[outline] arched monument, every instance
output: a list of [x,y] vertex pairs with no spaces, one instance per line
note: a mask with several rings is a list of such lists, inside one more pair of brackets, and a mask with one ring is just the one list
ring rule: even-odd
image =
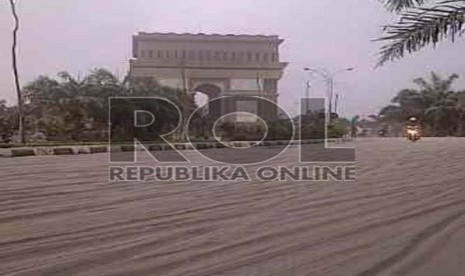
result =
[[[205,94],[210,98],[225,96],[260,96],[277,103],[278,99],[278,82],[281,78],[287,63],[280,62],[279,51],[279,45],[284,41],[277,36],[251,35],[188,34],[162,33],[149,33],[141,32],[133,37],[133,57],[130,61],[130,77],[135,78],[155,78],[163,85],[185,90],[187,92],[200,92]],[[277,110],[261,110],[260,106],[255,106],[256,110],[265,117],[271,119],[276,118]],[[226,107],[210,107],[213,112],[219,112],[219,108]]]

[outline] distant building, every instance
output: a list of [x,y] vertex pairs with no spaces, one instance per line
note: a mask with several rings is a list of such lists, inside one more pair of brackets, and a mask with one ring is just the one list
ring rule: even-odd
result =
[[[223,96],[260,96],[274,102],[278,101],[278,82],[281,78],[287,63],[280,62],[279,45],[284,41],[277,36],[249,35],[189,34],[161,33],[149,33],[141,32],[133,37],[133,57],[130,61],[130,75],[133,79],[138,78],[155,78],[163,85],[185,90],[187,92],[200,92],[206,95],[211,99]],[[257,112],[269,118],[278,116],[277,110],[270,110],[245,102],[241,111]],[[209,106],[209,112],[220,113],[226,109],[236,108],[238,107]]]

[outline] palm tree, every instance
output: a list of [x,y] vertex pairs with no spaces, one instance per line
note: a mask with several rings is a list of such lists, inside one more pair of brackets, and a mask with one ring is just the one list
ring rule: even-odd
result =
[[[426,46],[432,44],[434,45],[440,41],[445,39],[449,39],[453,42],[459,36],[465,33],[464,25],[465,17],[465,0],[447,0],[437,1],[415,0],[381,0],[389,10],[400,14],[400,18],[398,22],[384,27],[385,36],[379,39],[381,41],[388,41],[388,43],[381,48],[378,66],[382,65],[387,62],[403,57],[406,52],[410,53],[417,51]],[[429,1],[432,5],[426,5]]]
[[461,94],[452,90],[452,84],[459,77],[455,73],[444,79],[433,71],[429,79],[418,78],[413,81],[420,89],[402,89],[391,101],[398,105],[391,105],[386,107],[381,110],[380,115],[384,115],[388,119],[404,121],[409,117],[414,116],[420,118],[430,127],[433,134],[452,134],[455,128],[457,134],[462,133],[461,127],[463,114],[464,105],[458,100]]
[[432,72],[429,81],[422,78],[415,79],[414,82],[421,88],[420,93],[422,97],[424,105],[424,116],[427,122],[429,122],[432,127],[433,132],[437,134],[440,132],[444,134],[450,133],[450,129],[447,128],[455,125],[455,118],[458,100],[456,96],[456,92],[452,91],[452,83],[459,77],[456,73],[443,80],[437,73]]
[[457,107],[455,98],[451,97],[453,93],[452,92],[445,94],[440,94],[438,97],[437,102],[434,103],[434,105],[426,109],[424,112],[425,119],[431,123],[433,131],[437,134],[439,133],[444,134],[450,134],[450,131],[454,123],[455,112]]
[[392,103],[397,103],[401,107],[402,113],[404,117],[410,117],[412,116],[421,117],[424,110],[427,105],[426,101],[425,96],[422,92],[414,89],[403,89],[392,99]]

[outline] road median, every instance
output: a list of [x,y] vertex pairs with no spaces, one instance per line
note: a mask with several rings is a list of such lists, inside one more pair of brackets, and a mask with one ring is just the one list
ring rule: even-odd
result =
[[[36,156],[59,155],[97,154],[99,153],[116,152],[124,152],[136,150],[140,151],[145,149],[143,147],[125,144],[123,145],[114,145],[110,146],[102,145],[83,145],[75,146],[33,147],[2,149],[0,152],[0,157],[23,157]],[[184,143],[174,143],[170,145],[165,143],[148,145],[147,149],[150,151],[179,150],[203,150],[227,148],[227,147],[236,148],[267,147],[282,146],[288,144],[291,146],[311,144],[321,144],[326,141],[323,139],[312,139],[310,140],[296,140],[291,142],[278,140],[274,141],[263,141],[259,142],[255,141],[241,141],[219,142],[206,142]],[[352,138],[331,138],[326,139],[327,143],[337,144],[349,142],[353,140]]]

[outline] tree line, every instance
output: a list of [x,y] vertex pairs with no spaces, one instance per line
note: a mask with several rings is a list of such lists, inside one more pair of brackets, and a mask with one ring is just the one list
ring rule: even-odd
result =
[[[150,78],[131,81],[127,78],[121,80],[109,71],[101,68],[92,70],[82,78],[77,78],[66,72],[59,73],[56,78],[41,76],[23,86],[24,104],[24,128],[29,137],[33,140],[37,138],[52,141],[80,141],[103,142],[108,140],[109,104],[108,97],[147,96],[159,96],[167,98],[177,105],[186,108],[186,112],[190,112],[196,108],[193,97],[189,97],[181,90],[163,86]],[[451,88],[458,75],[454,74],[444,78],[433,71],[429,77],[414,79],[415,88],[403,89],[397,93],[390,104],[381,109],[378,114],[370,116],[387,135],[401,134],[404,123],[411,117],[416,117],[424,127],[426,136],[465,136],[465,91],[456,91]],[[18,128],[18,106],[8,106],[4,100],[0,100],[0,133],[4,141],[5,136],[16,132]],[[300,118],[303,123],[302,132],[297,134],[304,139],[319,138],[323,135],[320,127],[326,115],[322,114],[307,114]],[[350,128],[360,123],[355,120],[350,121],[333,114],[334,118],[333,122],[329,127],[328,134],[332,137],[340,137],[350,132]],[[269,139],[284,139],[292,130],[292,123],[276,121],[269,124]],[[162,123],[162,127],[171,128],[178,123],[178,115],[168,108],[159,119]],[[199,124],[199,137],[204,133],[205,127],[201,117],[192,121]],[[117,136],[131,135],[131,128],[117,130]],[[236,129],[233,133],[241,137],[233,136],[229,139],[241,139],[245,135]],[[116,112],[126,112],[132,108],[127,106]],[[300,121],[298,116],[294,122]],[[33,137],[38,135],[43,137]]]
[[[106,69],[98,68],[91,71],[82,78],[76,77],[67,72],[59,72],[56,78],[45,76],[40,76],[22,87],[23,101],[24,129],[29,142],[43,140],[58,142],[103,142],[108,141],[109,117],[109,97],[150,96],[158,96],[166,98],[184,110],[185,114],[190,114],[197,107],[194,98],[183,90],[162,86],[152,78],[132,79],[126,78],[121,80]],[[0,133],[4,141],[9,140],[4,137],[18,132],[18,118],[19,114],[17,105],[13,106],[7,106],[5,101],[0,101]],[[302,129],[302,133],[298,133],[303,139],[322,138],[324,134],[321,127],[326,116],[322,113],[305,115],[302,120],[305,125]],[[286,139],[292,135],[292,122],[281,120],[269,122],[268,140],[277,140]],[[156,120],[163,123],[160,128],[161,133],[178,125],[179,116],[173,110],[159,105],[160,110],[165,109]],[[243,140],[257,133],[251,133],[250,127],[235,126],[233,131],[225,124],[224,131],[225,139],[236,140]],[[209,122],[201,117],[192,119],[195,138],[202,139],[211,139],[206,130],[215,123]],[[328,131],[330,137],[339,137],[345,134],[348,126],[347,120],[335,118],[335,123]],[[111,137],[118,137],[124,140],[128,137],[132,137],[132,122],[119,125],[128,126],[115,129]],[[130,106],[122,106],[112,112],[120,113],[121,118],[132,117],[127,114],[134,108]],[[299,121],[297,116],[294,123]]]
[[[23,98],[24,130],[32,140],[41,138],[34,136],[41,135],[52,141],[104,141],[108,140],[109,103],[108,98],[113,97],[142,96],[161,96],[167,98],[176,104],[182,103],[192,108],[192,100],[184,95],[183,91],[160,85],[153,79],[139,79],[131,81],[127,78],[121,80],[108,70],[99,68],[92,70],[82,78],[77,78],[66,72],[59,73],[56,79],[46,76],[40,76],[22,88]],[[7,106],[5,101],[0,101],[0,132],[3,136],[14,133],[18,128],[18,106]],[[163,117],[158,119],[166,124],[178,122],[172,122],[176,117],[171,110],[161,113]],[[121,130],[120,135],[128,130]],[[126,112],[124,109],[116,112]]]
[[398,92],[392,100],[391,103],[380,110],[379,114],[370,116],[376,120],[389,134],[398,133],[403,125],[409,118],[413,117],[417,118],[423,127],[426,135],[431,136],[465,136],[465,90],[461,91],[455,91],[452,87],[454,82],[459,77],[456,73],[447,77],[443,77],[433,71],[428,78],[417,78],[412,81],[417,87],[404,89]]

